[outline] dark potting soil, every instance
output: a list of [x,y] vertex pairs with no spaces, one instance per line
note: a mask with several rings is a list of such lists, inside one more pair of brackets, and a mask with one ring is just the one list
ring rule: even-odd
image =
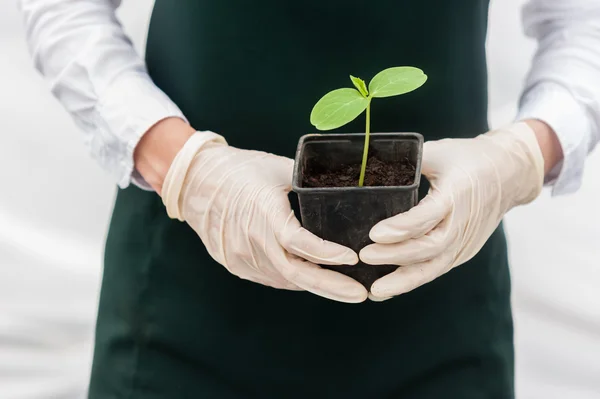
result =
[[[387,161],[383,161],[375,155],[371,155],[368,159],[365,175],[364,186],[405,186],[412,185],[414,181],[416,167],[408,158],[398,161],[391,162]],[[302,185],[305,187],[317,188],[318,187],[347,187],[358,186],[358,183],[360,175],[361,163],[356,164],[342,165],[339,169],[333,170],[310,170],[304,173]]]

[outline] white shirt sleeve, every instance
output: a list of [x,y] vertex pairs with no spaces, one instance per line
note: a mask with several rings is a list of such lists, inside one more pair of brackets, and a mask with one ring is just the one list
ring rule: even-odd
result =
[[133,152],[142,135],[153,125],[164,118],[175,116],[185,119],[181,111],[152,81],[148,74],[144,63],[125,34],[114,13],[121,0],[18,0],[24,20],[27,41],[36,67],[49,83],[52,93],[73,117],[76,123],[84,131],[84,140],[94,159],[113,176],[118,185],[124,189],[131,181],[144,189],[151,189],[134,169]]
[[[141,59],[124,33],[115,15],[119,0],[18,0],[25,20],[26,36],[36,67],[49,82],[52,92],[69,112],[85,134],[85,141],[93,156],[114,178],[120,187],[126,187],[131,181],[144,188],[150,188],[134,170],[133,152],[142,135],[156,122],[170,116],[184,117],[179,109],[151,80]],[[580,185],[586,156],[600,139],[600,0],[529,0],[523,11],[523,22],[526,35],[537,39],[539,46],[522,95],[518,119],[536,118],[545,121],[557,132],[565,156],[564,161],[552,171],[546,183],[554,185],[553,194],[560,194],[576,191]]]
[[538,43],[538,48],[526,81],[517,119],[521,120],[530,118],[542,120],[550,125],[556,133],[563,149],[564,160],[551,171],[546,183],[553,186],[552,193],[556,195],[574,192],[580,188],[585,161],[588,154],[600,140],[600,0],[529,0],[522,11],[525,34],[536,39]]

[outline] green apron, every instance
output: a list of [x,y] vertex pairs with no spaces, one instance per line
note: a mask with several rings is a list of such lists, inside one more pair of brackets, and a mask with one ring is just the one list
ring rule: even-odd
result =
[[[90,398],[178,399],[183,398],[305,398],[350,399],[354,398],[453,399],[513,397],[513,338],[509,274],[504,233],[499,227],[475,259],[415,291],[382,303],[342,304],[304,292],[277,290],[236,278],[209,257],[199,238],[187,224],[169,219],[159,196],[132,186],[118,193],[107,242],[90,393]],[[372,131],[417,131],[429,140],[451,137],[472,137],[487,130],[485,42],[488,5],[486,0],[303,0],[157,0],[151,21],[147,52],[148,69],[157,84],[178,104],[196,129],[215,131],[225,136],[231,145],[293,157],[299,136],[314,131],[308,120],[313,104],[330,89],[350,86],[349,73],[367,80],[386,67],[406,65],[420,66],[430,77],[426,85],[411,94],[379,101],[372,110]],[[361,118],[340,131],[361,132],[364,122]]]

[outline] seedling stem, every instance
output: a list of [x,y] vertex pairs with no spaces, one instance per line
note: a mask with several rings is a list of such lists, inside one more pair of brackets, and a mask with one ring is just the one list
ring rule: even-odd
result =
[[344,88],[331,91],[321,98],[313,108],[310,117],[311,122],[318,130],[330,130],[338,128],[357,118],[366,109],[366,119],[365,140],[358,186],[363,187],[368,157],[370,134],[370,118],[371,102],[373,98],[379,98],[395,96],[407,93],[417,89],[425,83],[427,77],[422,70],[412,67],[392,67],[379,72],[371,81],[368,87],[362,79],[352,76],[350,78],[356,89]]
[[362,162],[358,186],[361,187],[364,185],[364,181],[367,163],[368,157],[369,144],[370,134],[370,115],[371,101],[369,101],[366,110],[366,130],[364,147],[363,154]]

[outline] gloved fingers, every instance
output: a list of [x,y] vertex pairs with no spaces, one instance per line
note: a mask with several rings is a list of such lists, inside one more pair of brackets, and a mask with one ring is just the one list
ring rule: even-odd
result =
[[393,298],[394,297],[387,297],[383,298],[374,296],[370,291],[368,295],[369,300],[370,300],[374,302],[383,302]]
[[385,298],[400,295],[412,291],[412,290],[432,281],[451,269],[454,257],[451,252],[446,252],[438,257],[427,261],[406,266],[402,266],[392,273],[385,276],[375,281],[371,287],[371,292],[374,297]]
[[281,289],[295,291],[304,291],[303,289],[288,281],[282,278],[278,279],[274,279],[255,273],[250,273],[237,276],[242,279],[277,289]]
[[243,263],[243,267],[234,267],[232,273],[242,278],[264,285],[279,289],[302,291],[303,289],[297,286],[286,279],[275,269],[270,267],[262,268],[257,267],[257,262],[264,263],[269,261],[269,259],[263,256],[257,258],[251,253],[251,259],[240,258],[238,265]]
[[445,152],[447,149],[445,145],[456,139],[442,139],[440,140],[432,140],[424,142],[423,147],[423,153],[421,169],[422,174],[430,181],[435,180],[439,177],[439,175],[444,173],[445,168],[443,163],[445,159]]
[[374,243],[385,244],[398,243],[413,238],[421,237],[437,226],[450,212],[452,208],[452,200],[436,190],[431,190],[429,194],[418,204],[408,211],[384,220],[376,224],[371,230],[369,236]]
[[295,163],[293,159],[288,158],[279,156],[276,156],[276,159],[281,163],[281,167],[277,168],[281,178],[286,187],[285,191],[290,192],[292,188],[292,184],[294,167]]
[[449,229],[450,221],[446,219],[431,231],[420,237],[407,240],[399,243],[387,244],[380,244],[376,243],[367,246],[360,251],[359,257],[365,263],[372,265],[409,265],[426,261],[435,258],[440,255],[448,249],[456,239],[457,234]]
[[[277,189],[282,191],[286,194],[292,190],[292,183],[295,160],[289,158],[268,153],[252,151],[260,157],[264,158],[265,161],[263,165],[264,173],[263,177],[270,183],[275,185]],[[286,195],[287,204],[289,205],[289,201]]]
[[[209,250],[211,257],[216,260],[230,273],[239,278],[263,285],[279,289],[294,290],[303,290],[285,279],[278,271],[271,268],[259,268],[256,264],[270,264],[270,260],[265,256],[255,256],[252,252],[246,253],[242,256],[238,256],[230,258],[215,257]],[[252,242],[250,247],[254,247]]]
[[358,255],[352,250],[346,247],[329,241],[323,240],[302,227],[291,209],[288,214],[284,217],[282,212],[280,215],[280,221],[275,223],[283,227],[277,228],[276,233],[278,241],[285,250],[290,253],[314,263],[328,265],[355,265],[358,261]]
[[324,269],[310,262],[289,254],[285,254],[282,250],[282,256],[275,260],[274,264],[281,273],[283,277],[295,285],[316,295],[329,299],[341,302],[350,303],[359,303],[364,301],[368,298],[368,293],[364,286],[353,279],[340,273],[330,270]]

